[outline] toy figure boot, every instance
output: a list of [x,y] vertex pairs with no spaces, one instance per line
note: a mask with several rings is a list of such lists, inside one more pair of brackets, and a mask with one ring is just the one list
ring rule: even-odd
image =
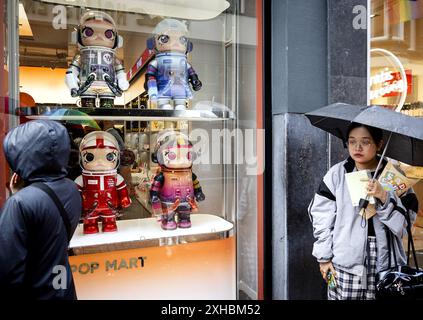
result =
[[112,232],[117,231],[116,218],[115,216],[103,216],[102,219],[102,231],[105,232]]
[[159,98],[158,101],[158,109],[165,110],[173,110],[173,108],[171,104],[170,105],[170,100],[168,99]]
[[178,227],[181,228],[189,228],[191,227],[190,214],[189,212],[179,212],[178,217]]
[[175,214],[174,212],[170,212],[172,213],[164,214],[162,217],[161,222],[161,226],[163,230],[175,230],[177,227],[177,225],[175,221]]
[[186,110],[186,100],[184,99],[176,99],[174,100],[175,108],[173,109],[178,110]]
[[85,218],[83,222],[83,233],[86,234],[94,234],[99,232],[98,222],[98,218]]

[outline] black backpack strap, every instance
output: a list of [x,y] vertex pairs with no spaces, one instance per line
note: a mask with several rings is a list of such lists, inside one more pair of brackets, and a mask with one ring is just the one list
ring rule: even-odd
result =
[[40,189],[49,195],[49,196],[53,201],[58,209],[66,229],[67,234],[68,242],[70,242],[72,236],[71,231],[71,225],[70,221],[61,201],[59,199],[53,190],[48,186],[44,183],[40,182],[37,182],[30,185]]
[[[388,268],[390,269],[394,267],[397,268],[398,266],[397,260],[396,257],[395,246],[393,237],[392,233],[388,227],[387,226],[385,230],[386,234],[387,241],[388,257]],[[392,256],[393,254],[393,259],[394,265],[392,265]]]
[[408,240],[408,245],[407,260],[407,264],[409,263],[410,251],[410,246],[411,246],[414,262],[416,269],[419,269],[417,259],[416,254],[413,237],[412,235],[411,222],[410,216],[408,210],[406,211],[405,217],[407,222],[407,226]]
[[391,248],[393,252],[393,256],[395,264],[395,268],[398,268],[399,265],[398,264],[396,253],[395,246],[394,236],[392,232],[390,232]]
[[[408,236],[407,265],[409,265],[410,255],[412,252],[413,256],[414,262],[416,269],[419,269],[416,254],[411,227],[411,220],[408,211],[402,214],[406,217],[405,218],[407,223],[407,227],[406,228]],[[388,245],[388,257],[389,255],[388,262],[389,268],[391,268],[391,250],[393,250],[395,265],[396,268],[398,265],[396,258],[393,235],[389,229],[390,228],[386,228],[386,233]],[[410,250],[410,246],[411,248],[411,253]]]

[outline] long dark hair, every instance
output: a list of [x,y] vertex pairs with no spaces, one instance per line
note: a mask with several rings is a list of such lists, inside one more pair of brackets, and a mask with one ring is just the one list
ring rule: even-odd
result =
[[352,122],[349,126],[347,131],[346,140],[345,142],[347,142],[350,133],[353,129],[362,127],[366,129],[367,129],[370,134],[376,145],[379,145],[383,138],[383,132],[381,129],[369,126],[359,123]]

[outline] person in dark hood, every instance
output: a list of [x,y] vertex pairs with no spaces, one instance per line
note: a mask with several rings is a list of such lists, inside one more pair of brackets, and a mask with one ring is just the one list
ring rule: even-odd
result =
[[[10,183],[10,189],[13,194],[6,202],[0,213],[0,296],[5,298],[54,299],[76,299],[76,294],[67,254],[68,238],[74,233],[81,215],[82,204],[78,190],[74,182],[66,178],[67,173],[66,169],[70,151],[70,140],[65,127],[58,122],[41,120],[37,120],[28,122],[13,129],[8,133],[4,141],[4,153],[9,164],[14,173]],[[58,208],[48,194],[31,184],[36,182],[42,182],[52,189],[65,209],[70,225],[70,235]]]

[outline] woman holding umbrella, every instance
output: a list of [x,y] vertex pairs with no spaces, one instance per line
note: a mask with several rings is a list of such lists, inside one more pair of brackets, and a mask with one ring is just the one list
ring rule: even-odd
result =
[[[360,170],[370,170],[373,176],[377,178],[383,170],[386,162],[377,170],[379,159],[376,153],[381,150],[383,143],[382,139],[383,135],[382,130],[356,123],[352,123],[348,128],[346,145],[348,146],[349,158],[333,166],[324,177],[309,207],[309,213],[313,224],[314,234],[316,241],[313,247],[313,253],[320,265],[320,271],[324,280],[328,282],[328,299],[333,300],[360,299],[375,299],[377,274],[389,268],[395,256],[397,265],[406,265],[407,260],[402,243],[402,237],[406,233],[407,219],[405,215],[409,215],[411,222],[415,220],[418,202],[413,190],[409,189],[400,199],[394,192],[386,192],[376,179],[372,179],[367,183],[367,194],[375,198],[375,208],[376,214],[363,223],[363,217],[359,215],[360,207],[353,207],[344,174]],[[389,237],[393,238],[392,256],[388,257]],[[379,171],[374,175],[375,170]]]

